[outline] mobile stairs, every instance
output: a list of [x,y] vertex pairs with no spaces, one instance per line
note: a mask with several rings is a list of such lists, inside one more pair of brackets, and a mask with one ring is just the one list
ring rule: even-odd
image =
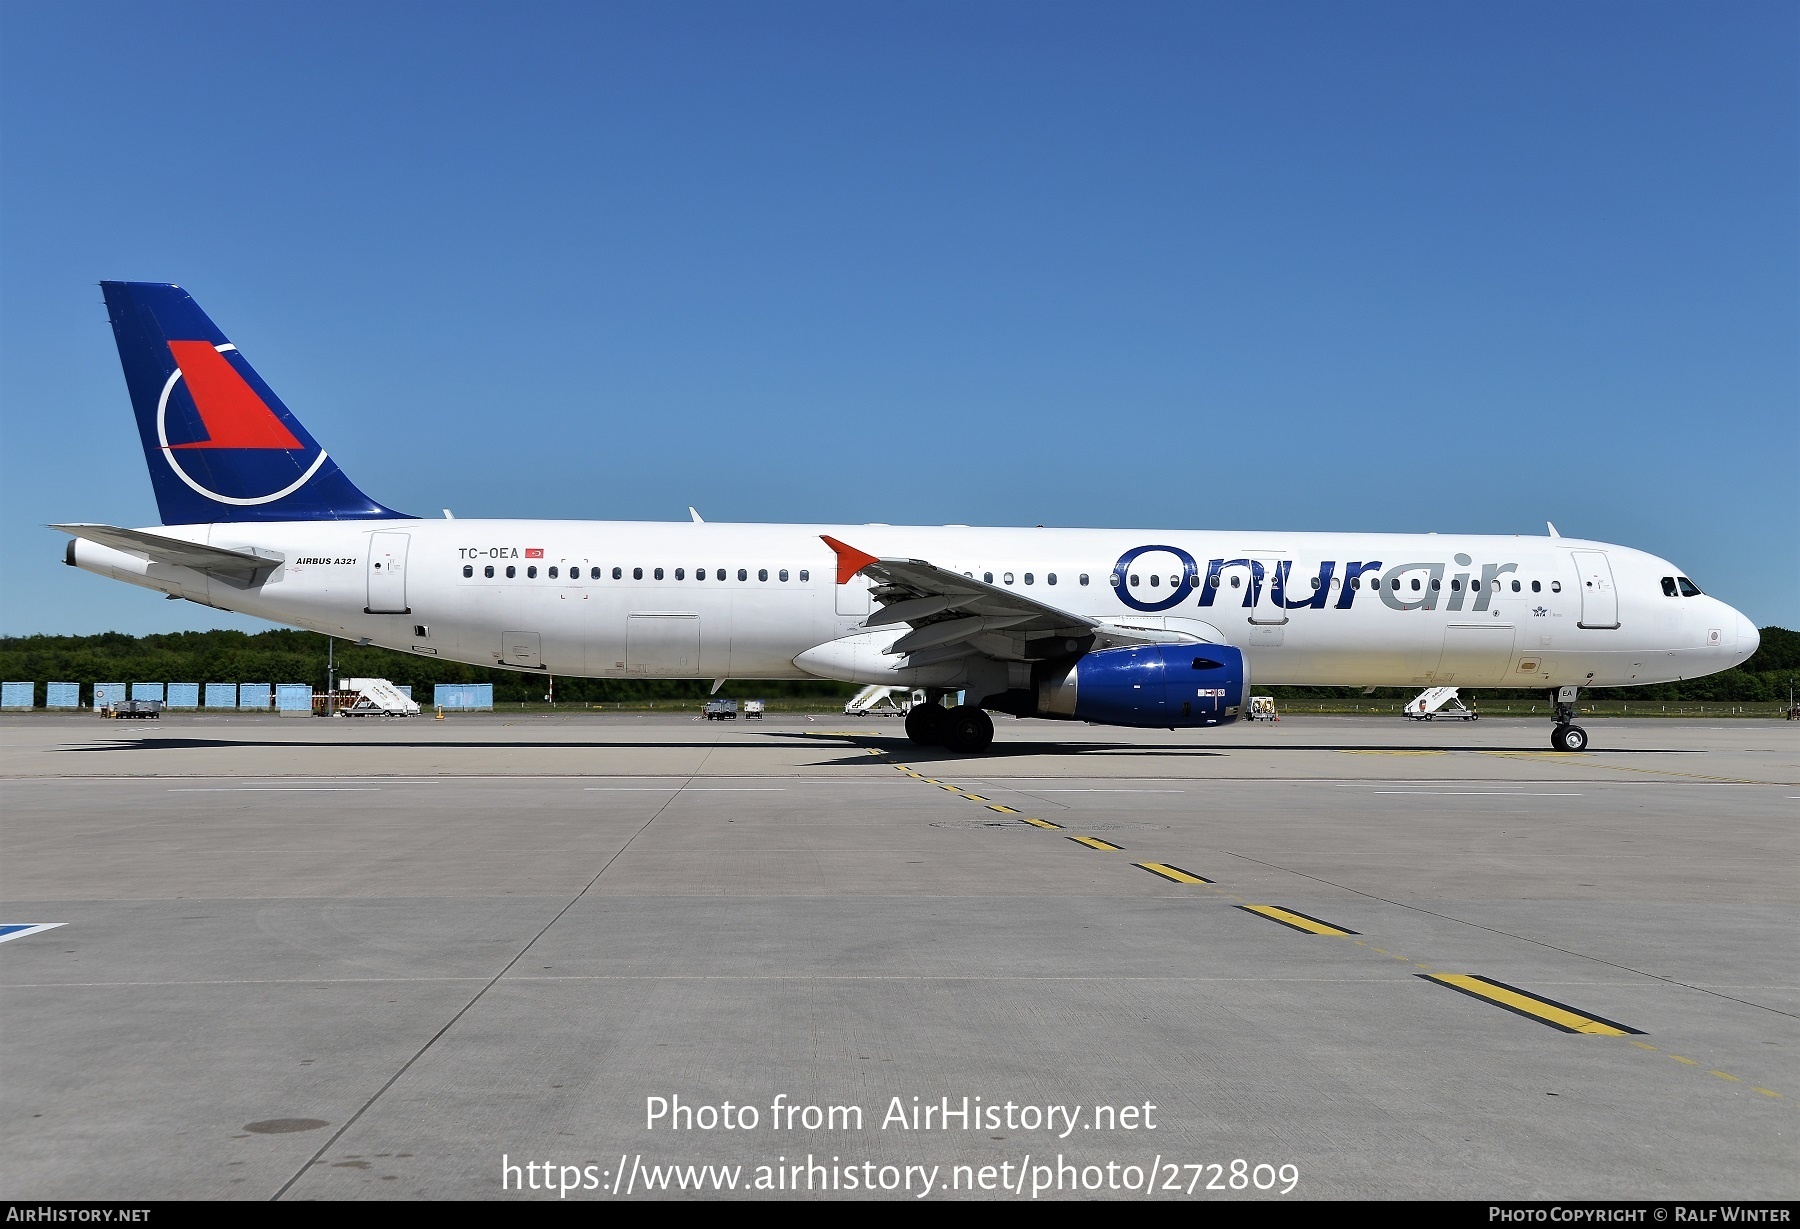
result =
[[852,716],[904,716],[914,704],[923,702],[923,695],[902,687],[870,685],[865,687],[845,705],[844,714]]
[[1435,687],[1426,690],[1406,704],[1405,715],[1412,720],[1430,721],[1439,718],[1474,721],[1479,719],[1479,713],[1465,706],[1458,697],[1458,687]]
[[357,698],[349,707],[336,710],[339,716],[418,716],[421,710],[419,704],[405,695],[390,680],[378,678],[351,678],[340,680],[340,690],[355,693]]

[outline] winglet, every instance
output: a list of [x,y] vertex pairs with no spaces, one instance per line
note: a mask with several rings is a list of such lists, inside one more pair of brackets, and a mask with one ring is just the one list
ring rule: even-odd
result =
[[836,553],[838,562],[836,583],[841,585],[847,583],[867,565],[878,562],[878,557],[866,553],[827,535],[820,535],[822,540]]

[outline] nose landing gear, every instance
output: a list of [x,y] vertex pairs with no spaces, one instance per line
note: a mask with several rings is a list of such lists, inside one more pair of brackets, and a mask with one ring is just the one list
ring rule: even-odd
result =
[[1553,693],[1553,718],[1555,723],[1551,737],[1552,748],[1560,752],[1578,752],[1586,750],[1589,744],[1588,735],[1582,727],[1574,724],[1577,687],[1561,687]]

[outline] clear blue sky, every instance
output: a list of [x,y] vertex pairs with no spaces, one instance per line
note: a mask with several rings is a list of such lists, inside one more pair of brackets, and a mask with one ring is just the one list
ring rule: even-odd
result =
[[1540,532],[1544,526],[1663,553],[1759,623],[1800,627],[1800,264],[1797,114],[1800,8],[1790,3],[581,3],[9,3],[0,10],[0,628],[9,634],[254,625],[64,568],[55,519],[153,525],[157,516],[97,287],[100,278],[173,280],[186,285],[360,485],[390,506],[430,515],[673,519],[695,503],[709,519]]

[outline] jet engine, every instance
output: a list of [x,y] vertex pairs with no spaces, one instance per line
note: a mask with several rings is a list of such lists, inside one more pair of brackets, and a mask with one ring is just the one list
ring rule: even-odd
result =
[[1163,728],[1216,726],[1234,722],[1247,708],[1250,683],[1248,663],[1240,649],[1221,644],[1193,643],[1111,648],[1086,654],[1072,663],[1039,666],[1033,716],[1072,719],[1110,725]]

